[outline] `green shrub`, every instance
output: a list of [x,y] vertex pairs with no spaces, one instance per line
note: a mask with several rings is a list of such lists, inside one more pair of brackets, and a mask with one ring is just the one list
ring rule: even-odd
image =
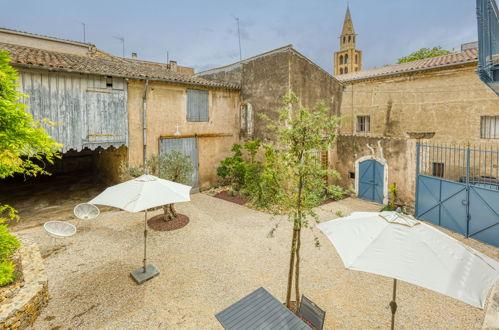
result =
[[3,286],[7,285],[11,283],[16,279],[15,268],[14,263],[11,261],[3,261],[5,262],[0,262],[0,287]]
[[387,211],[395,211],[395,209],[391,206],[393,205],[388,204],[390,205],[384,205],[380,210],[380,212]]
[[327,197],[332,199],[336,201],[337,200],[339,200],[344,199],[344,195],[345,193],[343,188],[339,186],[335,185],[332,185],[327,188]]
[[16,277],[15,271],[15,267],[12,261],[10,260],[13,253],[19,248],[20,244],[19,240],[13,235],[8,231],[7,225],[1,223],[0,228],[0,286],[4,286],[14,281]]
[[242,146],[238,144],[234,144],[231,150],[234,154],[234,155],[225,159],[221,161],[221,165],[217,169],[217,175],[221,178],[223,183],[231,185],[232,189],[238,192],[240,190],[244,187],[245,181],[245,169],[246,171],[245,163],[243,159]]
[[0,262],[3,262],[9,260],[12,254],[20,245],[19,240],[13,235],[8,231],[7,225],[0,225]]

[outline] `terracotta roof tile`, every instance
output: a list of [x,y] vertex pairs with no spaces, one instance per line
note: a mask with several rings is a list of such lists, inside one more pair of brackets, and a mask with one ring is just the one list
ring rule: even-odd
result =
[[239,89],[238,85],[227,83],[211,81],[203,78],[174,71],[168,69],[166,64],[141,61],[136,61],[115,57],[105,53],[98,51],[94,54],[86,56],[51,51],[23,46],[4,43],[0,43],[0,50],[4,50],[8,51],[11,58],[11,64],[16,65],[23,65],[69,72],[76,72],[132,78],[139,79],[148,79],[175,82],[184,84],[199,85],[203,86],[233,89]]
[[400,64],[391,65],[383,67],[359,71],[335,76],[339,81],[344,82],[390,75],[422,70],[429,69],[441,66],[462,64],[476,62],[478,61],[478,50],[476,48],[464,50],[463,52],[414,61]]

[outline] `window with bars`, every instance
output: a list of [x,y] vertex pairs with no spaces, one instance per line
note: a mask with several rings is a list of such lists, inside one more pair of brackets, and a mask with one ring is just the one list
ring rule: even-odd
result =
[[356,131],[359,132],[370,132],[370,116],[357,116],[357,120]]
[[208,105],[210,103],[208,102],[209,92],[204,90],[191,89],[187,89],[187,121],[192,122],[207,122],[209,119]]
[[444,176],[444,163],[438,162],[433,162],[432,165],[432,176],[436,177],[440,177],[443,178]]
[[499,139],[499,116],[481,116],[481,123],[480,128],[481,130],[480,137],[486,139]]

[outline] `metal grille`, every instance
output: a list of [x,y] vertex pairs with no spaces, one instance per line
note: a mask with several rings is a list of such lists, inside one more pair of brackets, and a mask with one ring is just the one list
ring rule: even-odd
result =
[[441,178],[452,181],[475,184],[494,189],[499,190],[499,150],[488,150],[475,147],[456,147],[441,145],[437,145],[421,144],[419,150],[418,174]]
[[472,237],[488,244],[499,247],[499,184],[499,150],[485,149],[470,146],[462,147],[422,144],[418,143],[416,151],[417,159],[416,167],[417,171],[415,216],[468,237]]
[[481,136],[479,137],[486,139],[499,139],[499,116],[482,116],[481,119]]
[[208,109],[208,100],[209,92],[204,90],[188,89],[187,92],[187,120],[193,122],[206,122],[209,120]]

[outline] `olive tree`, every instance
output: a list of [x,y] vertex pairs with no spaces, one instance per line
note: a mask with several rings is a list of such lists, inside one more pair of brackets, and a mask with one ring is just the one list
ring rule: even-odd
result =
[[[153,155],[147,162],[147,173],[154,175],[163,179],[183,184],[190,184],[192,176],[193,168],[191,158],[176,150],[173,150],[165,155]],[[145,173],[143,166],[131,167],[122,161],[121,168],[121,173],[120,177],[124,181],[137,177]],[[173,204],[168,204],[163,206],[164,216],[164,221],[169,221],[175,218],[177,214]]]

